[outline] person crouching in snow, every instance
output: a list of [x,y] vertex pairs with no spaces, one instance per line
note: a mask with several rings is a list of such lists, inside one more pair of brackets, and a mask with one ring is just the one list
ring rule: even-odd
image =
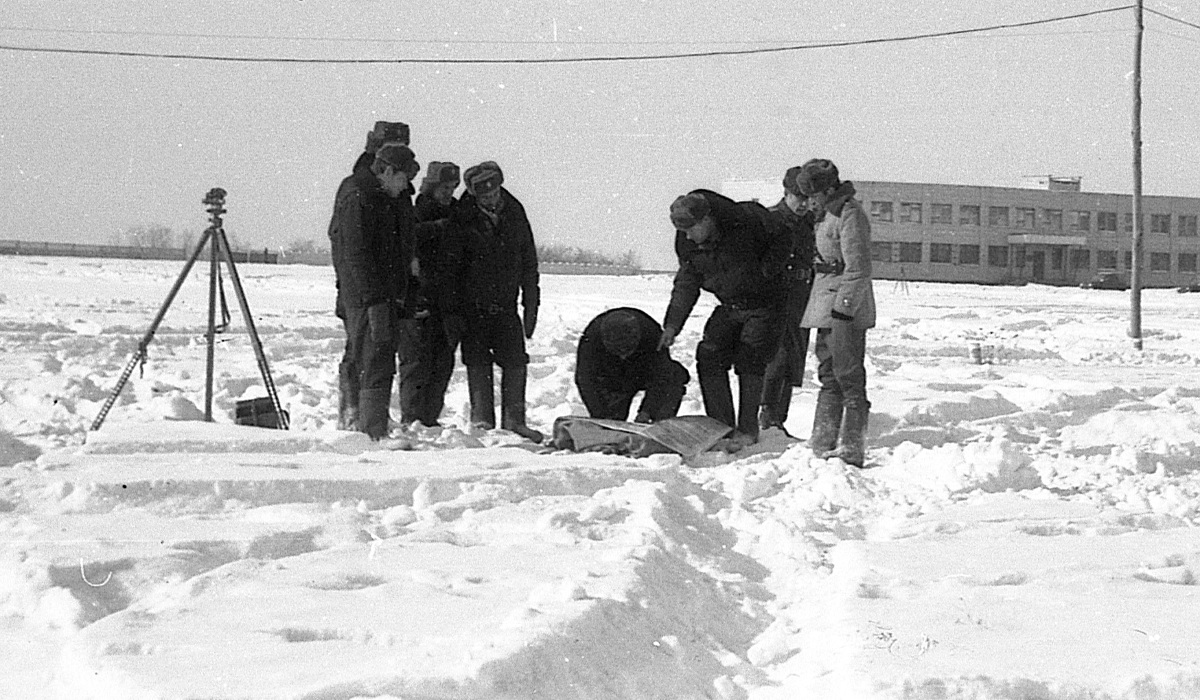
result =
[[[723,447],[732,452],[755,443],[759,434],[758,412],[762,394],[764,369],[776,350],[787,292],[783,273],[791,242],[775,217],[757,202],[737,202],[709,190],[696,190],[676,199],[670,207],[670,219],[676,231],[675,248],[679,262],[658,348],[670,347],[699,298],[701,289],[711,291],[720,302],[707,321],[696,352],[696,366],[706,414],[736,430]],[[736,420],[728,372],[732,366],[738,376],[739,398]]]
[[[540,295],[537,253],[531,228],[523,206],[502,184],[504,180],[500,167],[492,160],[467,168],[462,177],[467,190],[452,210],[450,218],[455,244],[461,248],[450,256],[461,261],[459,305],[466,321],[461,353],[467,371],[472,423],[486,429],[495,428],[494,380],[493,365],[501,367],[501,427],[537,443],[544,439],[542,433],[527,426],[525,404],[528,356],[524,344],[535,332]],[[523,314],[517,312],[518,294],[522,302]]]
[[644,396],[634,419],[637,423],[650,423],[677,415],[690,375],[684,366],[671,358],[668,348],[657,347],[663,329],[648,314],[636,308],[622,307],[602,312],[587,325],[579,340],[575,373],[575,382],[590,417],[626,421],[636,393],[645,391]]
[[866,392],[865,347],[866,330],[876,324],[876,312],[872,280],[870,223],[861,205],[854,197],[855,189],[852,183],[841,181],[836,167],[830,160],[814,159],[805,163],[797,180],[801,193],[808,197],[810,208],[825,214],[815,231],[816,252],[813,285],[801,326],[817,329],[814,350],[818,363],[819,390],[809,445],[817,457],[838,457],[848,464],[861,468],[864,463],[865,439],[870,407]]

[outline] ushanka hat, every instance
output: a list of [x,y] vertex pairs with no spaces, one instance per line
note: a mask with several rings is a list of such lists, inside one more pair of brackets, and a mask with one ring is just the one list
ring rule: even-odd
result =
[[380,147],[375,153],[375,161],[391,167],[407,174],[410,180],[416,176],[420,169],[420,164],[416,161],[414,152],[407,146],[399,143],[387,143]]
[[690,229],[710,213],[710,206],[708,200],[701,194],[694,192],[678,197],[670,206],[670,218],[676,229],[681,230]]
[[368,134],[365,150],[370,153],[375,153],[383,144],[395,142],[410,145],[410,132],[408,124],[397,122],[376,121],[372,130]]
[[456,189],[460,181],[460,171],[459,166],[452,162],[431,161],[426,169],[426,174],[422,181],[420,189],[421,193],[429,193],[441,185],[447,183],[453,183]]
[[823,192],[840,184],[840,179],[837,167],[832,161],[825,159],[811,159],[801,166],[801,171],[797,177],[798,188],[803,195],[810,196],[815,193]]
[[802,166],[795,166],[788,169],[784,176],[782,184],[785,191],[794,195],[800,196],[804,196],[799,186],[798,179],[802,171]]
[[486,161],[467,169],[462,177],[468,192],[477,197],[481,195],[488,194],[500,188],[504,180],[500,166],[494,161]]
[[623,357],[628,357],[636,350],[641,340],[640,333],[636,317],[628,311],[622,310],[617,310],[607,314],[601,322],[600,333],[602,344],[608,352]]

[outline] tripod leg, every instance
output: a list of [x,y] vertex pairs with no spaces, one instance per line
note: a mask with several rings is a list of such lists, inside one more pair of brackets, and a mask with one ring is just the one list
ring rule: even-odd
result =
[[145,357],[147,348],[175,297],[206,244],[215,230],[211,227],[205,230],[192,253],[161,306],[156,316],[140,342],[137,350],[123,371],[117,384],[91,426],[92,431],[99,430],[107,414],[117,399],[137,363]]
[[206,352],[206,368],[205,401],[204,413],[206,421],[212,422],[212,409],[214,365],[216,322],[215,320],[219,279],[219,251],[218,246],[219,236],[215,234],[210,242],[210,278],[209,291],[208,322],[206,336],[207,347]]
[[229,271],[229,276],[233,285],[242,315],[245,321],[265,387],[278,419],[278,424],[281,429],[288,429],[288,419],[281,406],[270,372],[269,368],[238,273],[234,264],[228,241],[222,229],[218,228],[214,234],[214,245],[219,246]]

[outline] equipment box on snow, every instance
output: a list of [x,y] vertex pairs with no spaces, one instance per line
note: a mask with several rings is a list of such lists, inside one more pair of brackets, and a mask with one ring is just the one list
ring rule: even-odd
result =
[[[240,425],[253,426],[276,429],[281,428],[279,417],[276,412],[270,397],[261,397],[259,398],[237,401],[235,412],[235,422]],[[283,410],[284,420],[288,418],[287,412]]]

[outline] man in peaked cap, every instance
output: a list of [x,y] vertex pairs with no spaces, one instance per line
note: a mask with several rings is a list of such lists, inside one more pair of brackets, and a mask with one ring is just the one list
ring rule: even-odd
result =
[[[467,372],[471,404],[471,423],[488,429],[495,428],[494,365],[501,367],[501,427],[540,444],[543,434],[527,426],[525,399],[528,357],[524,343],[535,333],[540,297],[537,253],[529,220],[521,203],[505,188],[502,168],[492,160],[468,168],[462,175],[467,191],[453,207],[450,220],[455,233],[453,240],[457,249],[450,257],[459,260],[460,290],[456,310],[467,320],[460,353]],[[524,312],[517,314],[518,295]]]
[[426,426],[436,426],[444,405],[445,394],[453,373],[455,352],[462,336],[465,322],[461,316],[452,312],[457,285],[454,261],[451,257],[450,230],[434,225],[440,222],[447,222],[456,200],[454,193],[460,182],[459,166],[451,162],[432,161],[428,164],[414,207],[417,232],[416,243],[417,266],[410,282],[409,300],[400,327],[401,337],[398,350],[399,403],[403,423],[419,421]]
[[774,428],[786,431],[783,426],[788,418],[793,388],[801,386],[809,343],[809,330],[800,326],[811,289],[814,242],[814,214],[807,208],[806,197],[800,192],[797,179],[802,167],[796,166],[787,170],[783,179],[784,198],[768,209],[779,218],[790,240],[790,250],[785,266],[787,293],[784,321],[777,350],[766,368],[759,422],[761,429]]
[[[720,302],[709,318],[696,352],[696,366],[706,414],[736,429],[723,447],[733,452],[757,441],[759,430],[758,419],[765,367],[777,348],[778,328],[786,298],[783,269],[790,243],[777,218],[756,202],[736,202],[710,190],[696,190],[677,198],[670,207],[670,219],[675,231],[675,249],[679,262],[658,348],[670,347],[694,307],[702,289],[713,293]],[[731,367],[738,376],[739,399],[736,417],[729,376]]]
[[606,311],[595,317],[585,328],[578,343],[575,382],[580,395],[591,417],[624,421],[628,419],[631,405],[637,393],[646,392],[633,420],[640,423],[649,423],[676,416],[690,376],[685,367],[671,358],[668,349],[657,347],[662,329],[656,321],[643,311],[628,306]]

